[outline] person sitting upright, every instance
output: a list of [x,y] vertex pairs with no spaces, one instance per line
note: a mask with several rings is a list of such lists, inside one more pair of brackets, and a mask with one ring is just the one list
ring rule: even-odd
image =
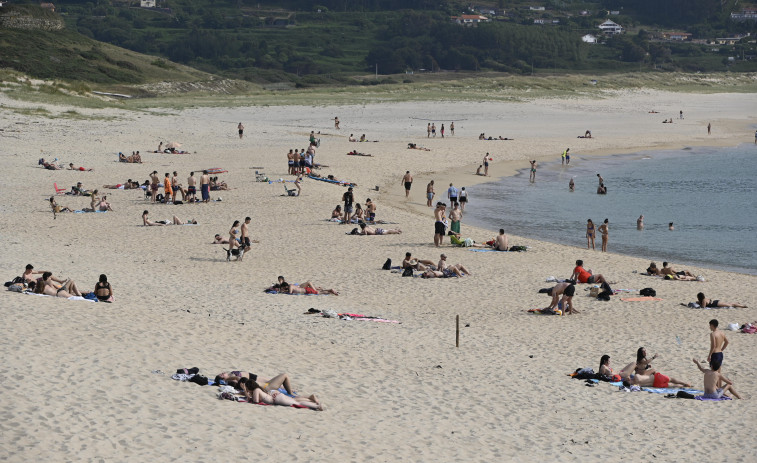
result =
[[582,283],[594,284],[596,283],[603,284],[607,283],[606,279],[601,274],[595,275],[592,274],[591,270],[588,271],[583,268],[583,260],[576,260],[576,266],[574,269],[570,279]]
[[417,259],[412,258],[411,252],[406,252],[405,257],[403,261],[401,266],[403,269],[408,268],[421,271],[426,271],[427,267],[431,267],[435,268],[433,262],[429,260]]
[[[704,373],[704,395],[701,397],[708,399],[721,399],[729,391],[736,399],[741,399],[741,396],[737,393],[733,387],[733,382],[717,371],[703,368],[699,361],[696,359],[692,359],[702,373]],[[717,387],[721,382],[726,384],[722,389]]]

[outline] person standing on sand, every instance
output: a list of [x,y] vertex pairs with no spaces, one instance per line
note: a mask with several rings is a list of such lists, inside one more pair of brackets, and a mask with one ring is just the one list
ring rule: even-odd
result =
[[338,117],[335,117],[334,120],[335,129],[340,130],[340,122]]
[[484,167],[484,176],[488,176],[489,160],[489,154],[488,151],[484,157],[483,163]]
[[[246,217],[244,222],[241,226],[240,231],[241,229],[240,239],[241,245],[240,247],[246,251],[250,248],[251,244],[250,234],[249,229],[249,225],[251,221],[251,217]],[[239,259],[241,260],[242,255]]]
[[159,186],[159,179],[157,175],[157,171],[153,171],[150,175],[150,180],[151,198],[151,202],[154,203],[156,202],[156,197]]
[[569,190],[570,192],[574,192],[575,190],[575,186],[574,179],[572,176],[569,182]]
[[439,247],[443,240],[445,233],[446,228],[445,223],[446,218],[445,215],[446,206],[443,202],[438,202],[435,209],[434,214],[435,219],[435,223],[434,246]]
[[187,188],[187,196],[190,202],[196,202],[196,180],[194,176],[194,172],[190,172],[190,175],[187,180],[188,185]]
[[459,199],[461,210],[464,213],[465,206],[468,201],[468,194],[464,187],[463,186],[459,193]]
[[450,131],[450,133],[453,137],[454,135],[454,122],[451,122],[449,127]]
[[642,230],[644,229],[644,225],[643,220],[644,216],[642,215],[641,214],[637,220],[637,230]]
[[406,198],[410,197],[409,196],[413,180],[413,178],[409,171],[406,171],[406,173],[403,177],[401,183],[404,183]]
[[210,178],[207,170],[204,170],[200,180],[201,191],[202,201],[207,203],[210,199],[210,193],[209,195],[210,188],[209,183],[210,185]]
[[530,171],[530,183],[535,183],[535,176],[536,174],[537,164],[536,160],[531,160],[533,161],[530,161],[531,166]]
[[602,247],[601,252],[607,252],[607,245],[609,238],[609,220],[606,218],[603,223],[598,227],[598,231],[602,234]]
[[242,123],[240,122],[238,125],[238,134],[240,139],[244,138],[243,137],[244,127]]
[[457,202],[452,204],[452,210],[449,215],[450,222],[450,230],[456,234],[460,234],[460,222],[462,215],[462,213]]
[[588,219],[587,222],[586,239],[587,237],[587,249],[592,248],[590,249],[595,250],[595,227],[593,221],[590,219]]
[[441,134],[441,138],[444,138],[445,127],[443,123],[441,126],[440,132]]
[[432,137],[436,138],[436,128],[435,123],[432,123],[431,127],[431,131]]
[[729,343],[727,338],[724,332],[718,329],[719,323],[717,319],[713,319],[709,322],[710,334],[709,336],[710,340],[710,348],[707,360],[709,363],[710,367],[713,371],[720,372],[723,361],[723,351]]
[[344,204],[344,212],[343,223],[348,224],[351,218],[353,211],[354,196],[353,193],[353,187],[349,187],[347,192],[343,194],[342,200]]
[[435,197],[434,186],[434,181],[432,180],[428,183],[426,191],[427,201],[427,205],[428,207],[432,207],[432,202],[434,195]]
[[447,193],[448,199],[450,200],[450,204],[453,205],[458,202],[458,191],[453,185],[453,183],[450,183],[449,186]]
[[427,128],[427,138],[430,138],[431,134],[431,123],[428,123]]
[[711,123],[708,123],[707,130],[708,135],[711,135]]

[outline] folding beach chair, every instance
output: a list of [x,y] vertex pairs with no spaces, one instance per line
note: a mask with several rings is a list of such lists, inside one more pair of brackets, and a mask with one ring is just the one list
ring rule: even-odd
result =
[[68,190],[64,188],[65,189],[58,188],[57,183],[54,183],[55,194],[58,195],[66,193]]
[[288,189],[284,183],[283,187],[284,186],[287,196],[297,196],[297,190],[295,189]]

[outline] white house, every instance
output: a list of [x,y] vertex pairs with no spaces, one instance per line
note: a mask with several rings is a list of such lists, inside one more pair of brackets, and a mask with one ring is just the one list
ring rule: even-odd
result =
[[545,11],[545,7],[543,6],[531,6],[530,5],[529,10],[534,11]]
[[594,35],[590,34],[586,34],[581,38],[584,43],[588,43],[593,44],[597,43],[597,39]]
[[476,25],[483,22],[489,22],[492,20],[486,16],[478,15],[462,15],[455,17],[451,17],[452,21],[458,24],[470,26],[471,25]]
[[610,20],[607,20],[597,27],[602,30],[605,34],[610,34],[610,35],[623,33],[624,29],[621,26]]
[[545,19],[537,18],[539,19],[534,19],[534,24],[538,24],[542,25],[546,23],[546,21]]
[[155,8],[156,6],[156,0],[140,0],[140,7],[145,8]]

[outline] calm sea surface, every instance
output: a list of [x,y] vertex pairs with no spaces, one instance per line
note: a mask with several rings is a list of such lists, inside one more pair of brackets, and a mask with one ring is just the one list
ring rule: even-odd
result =
[[[609,251],[647,258],[658,262],[669,261],[679,264],[691,264],[757,275],[757,145],[745,144],[734,148],[700,148],[587,158],[573,155],[569,166],[562,166],[557,154],[556,162],[540,163],[535,184],[529,183],[529,171],[525,169],[515,176],[502,179],[497,182],[470,187],[465,222],[494,230],[503,228],[509,233],[567,245],[586,246],[585,232],[587,219],[591,218],[597,228],[607,217],[610,225]],[[608,189],[608,195],[597,195],[597,173],[601,174]],[[644,231],[637,231],[636,221],[640,214],[644,215]],[[569,192],[568,183],[573,176],[576,192]],[[674,222],[675,231],[668,230],[668,222]],[[596,245],[600,249],[601,239],[597,232]]]

